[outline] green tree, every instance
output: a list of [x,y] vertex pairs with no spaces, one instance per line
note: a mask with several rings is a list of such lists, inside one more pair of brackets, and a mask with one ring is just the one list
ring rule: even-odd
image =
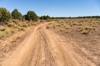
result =
[[29,20],[36,21],[38,20],[38,18],[37,14],[33,11],[28,11],[26,15],[25,16],[24,15],[25,19],[31,21]]
[[40,19],[45,20],[51,19],[50,18],[50,16],[46,15],[47,16],[43,15],[45,16],[41,16]]
[[13,19],[20,19],[18,20],[22,19],[22,14],[16,9],[14,9],[11,14]]
[[11,17],[10,12],[5,8],[0,8],[0,22],[4,22],[9,21],[9,20]]

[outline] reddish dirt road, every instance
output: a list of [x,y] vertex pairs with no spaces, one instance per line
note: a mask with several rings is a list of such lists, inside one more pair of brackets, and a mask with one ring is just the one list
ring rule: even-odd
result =
[[[77,49],[79,49],[81,48],[72,44],[72,41],[68,42],[70,41],[65,41],[67,40],[63,37],[57,34],[51,30],[47,29],[46,26],[48,24],[40,24],[42,25],[38,25],[29,35],[29,36],[26,37],[15,50],[15,51],[12,52],[11,56],[8,57],[3,61],[1,66],[96,66],[95,63],[94,63],[85,56],[80,56],[79,54],[75,53],[73,47],[77,47]],[[83,52],[82,54],[84,54]]]

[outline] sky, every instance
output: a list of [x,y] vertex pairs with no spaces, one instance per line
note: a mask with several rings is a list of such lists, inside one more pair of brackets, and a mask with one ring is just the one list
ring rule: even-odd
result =
[[15,9],[18,9],[22,14],[26,14],[28,12],[26,11],[32,10],[36,12],[39,16],[46,15],[58,17],[66,17],[73,16],[71,17],[78,16],[99,16],[100,14],[100,0],[0,0],[0,7],[4,7],[8,9],[10,12]]

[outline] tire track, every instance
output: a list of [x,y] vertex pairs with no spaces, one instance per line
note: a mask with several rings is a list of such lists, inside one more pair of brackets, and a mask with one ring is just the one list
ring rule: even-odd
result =
[[[39,26],[38,26],[34,29],[35,30],[31,32],[33,33],[29,33],[31,34],[26,38],[25,37],[25,41],[24,39],[22,43],[20,43],[20,45],[12,54],[12,55],[7,58],[6,59],[2,64],[2,66],[29,66],[31,61],[32,61],[33,51],[36,43],[37,45],[39,36],[37,34],[38,32],[37,31]],[[34,42],[33,43],[33,41],[34,41]]]
[[[61,60],[58,58],[62,57],[60,58],[63,60],[58,62],[61,64],[62,64],[64,65],[60,65],[58,64],[58,66],[97,66],[88,59],[86,58],[88,57],[83,57],[76,53],[75,52],[73,49],[73,47],[76,47],[74,46],[69,42],[68,44],[66,41],[64,42],[61,41],[63,40],[64,41],[64,39],[60,36],[53,32],[49,30],[44,31],[46,32],[47,36],[48,36],[51,43],[49,43],[53,45],[50,45],[55,47],[53,48],[57,50],[56,51],[52,53],[55,54],[55,56],[56,56],[58,60]],[[54,53],[59,52],[59,54],[57,54],[57,55]],[[50,34],[51,34],[51,35],[50,36]],[[55,37],[54,38],[54,36],[55,36]],[[77,47],[77,49],[78,49],[78,48]],[[61,55],[60,56],[60,54],[61,54]],[[56,59],[56,61],[57,61],[57,60]]]
[[[57,64],[57,66],[78,66],[76,62],[74,62],[70,55],[69,54],[69,53],[64,51],[64,49],[61,44],[62,44],[59,40],[59,38],[57,39],[58,38],[53,36],[57,36],[47,30],[45,31],[48,37],[50,44],[49,42],[49,47],[51,47],[53,49],[51,50],[54,57],[55,55],[55,58],[54,58]],[[50,36],[50,34],[51,34],[51,35]],[[68,50],[67,49],[67,51],[68,51]]]
[[48,39],[43,30],[41,30],[40,33],[44,42],[43,44],[42,42],[42,48],[44,49],[45,57],[45,61],[43,62],[45,62],[44,66],[57,66],[55,62],[55,60],[52,54],[50,49],[49,48],[47,39],[48,41]]

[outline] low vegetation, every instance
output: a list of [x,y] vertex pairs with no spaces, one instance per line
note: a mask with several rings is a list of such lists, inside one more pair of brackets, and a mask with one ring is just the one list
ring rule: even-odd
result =
[[85,35],[91,34],[91,33],[95,32],[98,26],[100,26],[100,20],[98,19],[66,19],[64,20],[56,20],[52,22],[50,22],[48,28],[52,28],[52,29],[57,31],[60,32],[70,33],[72,32],[75,33],[73,32],[78,33]]
[[0,39],[3,38],[5,38],[15,33],[20,31],[24,31],[25,29],[34,25],[35,25],[35,22],[30,22],[29,24],[29,21],[25,21],[23,22],[19,20],[10,20],[10,21],[5,24],[6,25],[0,26]]

